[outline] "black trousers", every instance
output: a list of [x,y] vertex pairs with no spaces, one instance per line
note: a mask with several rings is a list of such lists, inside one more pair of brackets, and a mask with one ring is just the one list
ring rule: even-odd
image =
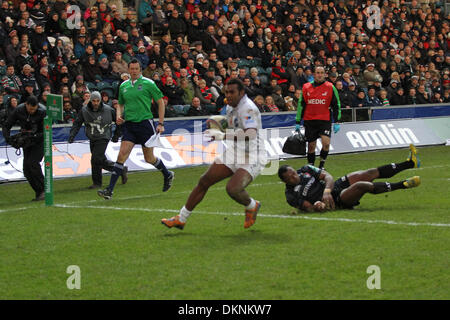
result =
[[90,140],[91,160],[91,168],[93,184],[101,186],[102,184],[102,169],[112,172],[114,169],[114,161],[109,161],[105,155],[105,153],[109,140],[105,139],[100,140]]
[[44,154],[44,145],[43,141],[36,143],[29,147],[23,149],[24,158],[23,163],[23,172],[25,177],[34,191],[35,191],[36,197],[40,195],[44,190],[44,177],[40,163],[42,161]]

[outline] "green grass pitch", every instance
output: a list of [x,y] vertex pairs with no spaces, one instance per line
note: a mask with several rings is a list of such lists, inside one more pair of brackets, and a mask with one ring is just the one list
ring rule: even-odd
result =
[[[47,207],[42,203],[32,203],[33,192],[27,183],[0,184],[0,299],[296,299],[450,299],[449,267],[450,263],[450,147],[418,147],[422,168],[404,171],[388,181],[399,181],[410,176],[420,175],[423,183],[418,188],[377,195],[366,195],[355,210],[293,215],[284,198],[284,188],[276,176],[259,176],[247,189],[252,197],[262,201],[262,206],[256,224],[248,230],[243,228],[244,218],[243,209],[226,195],[223,182],[211,188],[204,200],[195,210],[184,230],[168,229],[160,223],[161,218],[173,216],[182,206],[206,166],[177,169],[173,187],[169,192],[162,194],[162,175],[155,171],[130,174],[128,185],[121,185],[119,180],[113,199],[107,202],[86,187],[91,184],[90,176],[55,181],[55,206]],[[406,160],[408,149],[329,156],[326,169],[336,178],[353,171]],[[66,283],[70,275],[66,271],[71,264],[80,267],[80,289],[69,290]],[[366,271],[371,264],[380,267],[380,289],[368,289],[367,281],[371,274]],[[280,162],[299,167],[306,163],[305,158]],[[109,183],[109,176],[104,176],[104,184]]]

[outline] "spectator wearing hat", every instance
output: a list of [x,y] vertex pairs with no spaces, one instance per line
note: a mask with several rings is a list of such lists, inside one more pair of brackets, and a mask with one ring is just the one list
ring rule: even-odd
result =
[[[328,76],[328,81],[332,83],[334,85],[336,85],[336,80],[337,82],[338,77],[337,73],[333,72],[331,72]],[[342,82],[341,83],[342,85]]]
[[[98,91],[94,91],[91,95],[90,99],[78,114],[76,119],[73,123],[68,140],[69,143],[73,143],[77,134],[81,128],[82,124],[85,123],[85,132],[90,141],[91,159],[91,168],[92,184],[88,189],[100,189],[102,186],[102,169],[112,172],[114,169],[114,162],[107,159],[105,153],[109,141],[117,142],[120,135],[120,131],[117,126],[113,136],[112,129],[112,125],[116,120],[116,114],[115,109],[101,102],[101,95]],[[127,182],[127,169],[124,169],[121,175],[123,184]]]
[[363,89],[361,88],[360,87],[357,91],[357,95],[355,99],[353,101],[351,107],[355,108],[360,107],[367,107],[367,100],[366,95]]
[[357,97],[357,93],[356,86],[354,82],[350,82],[348,85],[348,86],[347,90],[344,90],[341,102],[343,107],[346,108],[348,108],[352,107],[353,102]]
[[364,78],[369,86],[374,84],[378,75],[381,79],[382,82],[382,78],[380,74],[375,68],[375,64],[373,63],[369,63],[367,66],[366,70],[363,71]]
[[85,85],[82,83],[75,83],[75,91],[73,92],[71,97],[72,107],[78,112],[80,111],[83,104],[83,97],[85,90]]
[[406,105],[407,103],[407,97],[405,94],[403,87],[399,86],[398,86],[395,92],[390,98],[388,97],[391,105]]
[[162,75],[163,73],[163,71],[161,67],[157,66],[157,61],[154,59],[150,58],[149,60],[149,64],[145,70],[143,70],[143,76],[150,79],[153,79],[153,76],[156,74]]
[[219,99],[219,97],[224,97],[224,95],[223,91],[224,87],[223,80],[221,76],[215,76],[210,88],[213,96],[214,101],[218,101]]
[[112,83],[115,79],[116,81],[119,77],[113,73],[112,67],[109,61],[107,55],[103,54],[99,56],[98,63],[99,68],[101,72],[101,75],[102,81],[107,81],[105,82]]
[[23,82],[22,81],[23,85],[21,93],[21,97],[19,101],[19,104],[25,103],[27,101],[28,97],[34,96],[33,92],[34,90],[35,83],[34,83],[30,81],[29,82],[27,81],[28,82]]
[[419,85],[419,76],[415,75],[413,75],[410,79],[410,80],[406,82],[406,90],[409,91],[409,89],[417,89]]
[[82,36],[79,36],[75,43],[74,48],[74,54],[78,60],[79,59],[84,58],[86,51],[87,43],[86,38],[84,35],[80,35]]
[[353,77],[352,81],[355,82],[356,86],[360,88],[367,88],[368,84],[366,79],[361,71],[361,69],[360,65],[357,64],[352,66]]
[[122,56],[122,58],[127,64],[132,60],[135,58],[135,53],[132,45],[131,44],[127,44],[125,48],[125,50]]
[[142,70],[144,70],[148,66],[150,58],[149,57],[147,53],[146,49],[144,45],[142,45],[138,47],[138,50],[134,57],[138,60],[141,65]]
[[386,88],[387,94],[388,99],[390,100],[393,96],[397,90],[397,89],[400,85],[398,80],[394,79],[393,78],[390,82],[389,86]]

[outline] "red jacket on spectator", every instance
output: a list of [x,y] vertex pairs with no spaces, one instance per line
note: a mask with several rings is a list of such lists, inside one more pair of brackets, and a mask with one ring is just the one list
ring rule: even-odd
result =
[[272,69],[271,77],[277,79],[277,84],[280,84],[288,82],[289,76],[289,75],[283,67],[279,67],[274,66]]

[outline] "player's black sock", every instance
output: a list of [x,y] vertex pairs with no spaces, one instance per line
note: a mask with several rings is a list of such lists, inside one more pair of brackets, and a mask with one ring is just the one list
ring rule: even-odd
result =
[[156,162],[152,165],[154,166],[160,171],[161,171],[164,176],[166,176],[170,175],[169,171],[168,170],[165,166],[162,160],[158,158],[156,158]]
[[411,161],[404,161],[406,162],[398,163],[392,163],[388,165],[381,166],[377,168],[379,172],[379,178],[389,178],[404,170],[409,169],[414,167],[414,163]]
[[407,188],[404,184],[405,179],[404,181],[399,182],[395,183],[391,183],[391,191],[392,191],[400,189],[405,189]]
[[330,151],[326,151],[322,149],[320,153],[320,161],[319,168],[323,168],[327,157],[329,152]]
[[373,182],[374,190],[370,193],[377,194],[393,191],[400,189],[406,189],[406,186],[402,183],[405,181],[401,181],[401,182],[394,183],[384,182]]
[[307,156],[308,164],[314,165],[315,159],[315,152],[311,153],[308,153]]
[[112,192],[118,179],[122,174],[123,172],[124,165],[121,163],[116,162],[114,165],[114,169],[111,176],[110,183],[108,187],[109,190]]

